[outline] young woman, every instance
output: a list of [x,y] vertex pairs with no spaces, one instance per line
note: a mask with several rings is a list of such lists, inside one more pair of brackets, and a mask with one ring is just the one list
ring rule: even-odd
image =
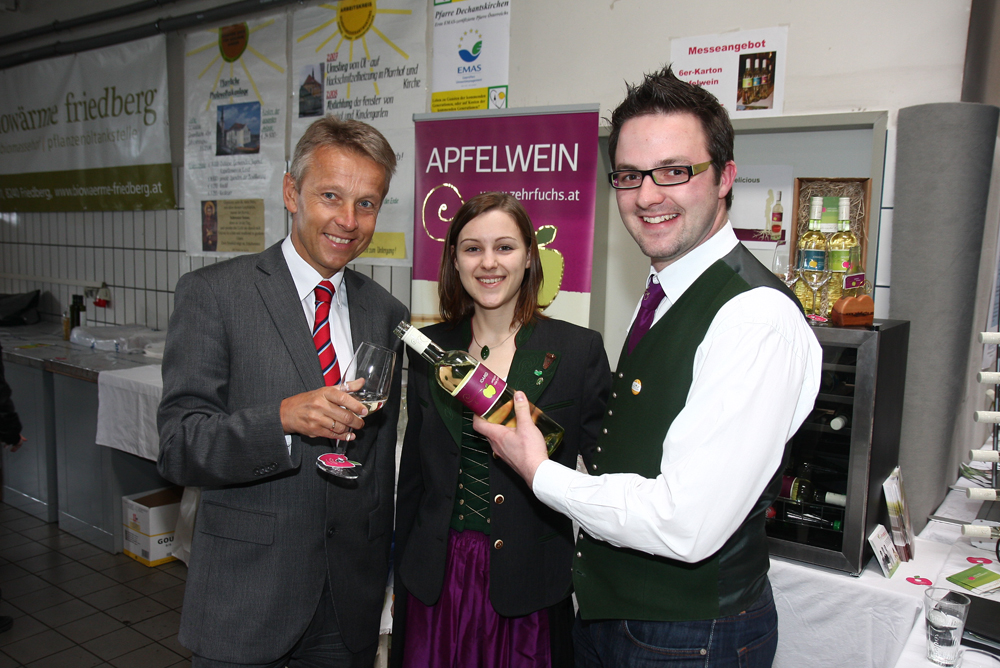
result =
[[[408,422],[400,464],[397,501],[395,610],[391,660],[397,666],[520,668],[572,665],[571,627],[573,620],[571,566],[574,542],[571,521],[539,502],[518,475],[493,455],[487,442],[471,428],[472,414],[436,384],[424,359],[411,352],[408,385]],[[579,454],[589,464],[612,379],[602,340],[596,332],[540,315],[536,296],[543,277],[532,223],[518,200],[504,193],[484,193],[463,204],[453,219],[446,238],[439,283],[440,308],[444,322],[421,330],[444,349],[466,349],[566,429],[562,444],[551,457],[574,468]]]

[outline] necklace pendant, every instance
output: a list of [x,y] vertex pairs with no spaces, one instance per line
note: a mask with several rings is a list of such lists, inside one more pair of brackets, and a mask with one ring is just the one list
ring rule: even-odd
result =
[[481,354],[480,352],[481,359],[485,361],[489,356],[490,354],[490,350],[488,346],[484,345],[483,345],[481,349]]

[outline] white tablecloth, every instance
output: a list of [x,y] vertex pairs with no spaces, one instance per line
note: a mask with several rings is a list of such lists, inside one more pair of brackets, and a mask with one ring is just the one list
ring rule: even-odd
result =
[[117,449],[154,461],[158,459],[159,439],[156,427],[156,415],[162,392],[161,365],[150,365],[130,369],[101,372],[98,377],[98,395],[99,401],[96,440],[98,444]]
[[875,561],[871,560],[859,578],[834,570],[772,557],[769,576],[774,591],[779,620],[779,643],[774,668],[798,668],[806,664],[812,668],[885,668],[894,665],[902,652],[912,629],[922,614],[921,598],[925,587],[906,581],[911,576],[935,577],[948,553],[950,546],[917,538],[915,559],[900,565],[892,579],[886,579]]

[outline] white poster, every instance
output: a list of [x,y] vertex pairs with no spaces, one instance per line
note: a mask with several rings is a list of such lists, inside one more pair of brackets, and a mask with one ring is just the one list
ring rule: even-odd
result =
[[188,253],[195,255],[259,252],[285,236],[284,207],[281,189],[285,166],[286,20],[283,14],[187,34],[185,45],[186,136],[185,149],[185,225]]
[[414,114],[425,112],[427,95],[426,30],[427,2],[419,0],[382,0],[378,2],[344,0],[335,4],[323,4],[294,13],[292,131],[290,144],[292,149],[309,124],[325,114],[365,121],[384,133],[396,153],[397,169],[378,217],[377,230],[368,249],[357,259],[359,263],[407,265],[412,264],[412,226],[414,167]]
[[[737,176],[733,188],[733,203],[729,215],[738,239],[767,267],[771,267],[775,251],[785,255],[789,254],[787,243],[792,222],[793,205],[792,198],[794,184],[793,169],[791,165],[741,165],[737,166]],[[796,254],[790,253],[793,260]]]
[[671,61],[674,73],[682,80],[701,86],[716,96],[733,118],[747,118],[780,115],[783,109],[785,71],[787,55],[787,26],[686,38],[671,39]]
[[510,0],[434,0],[433,35],[434,43],[432,112],[478,109],[507,109],[510,29]]
[[124,44],[36,62],[0,71],[0,192],[0,211],[150,210],[176,207],[169,144],[166,53],[165,37],[159,36]]

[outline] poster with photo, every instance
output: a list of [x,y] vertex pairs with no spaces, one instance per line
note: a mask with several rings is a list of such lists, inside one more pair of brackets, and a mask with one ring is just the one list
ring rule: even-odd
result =
[[784,85],[787,51],[787,27],[768,28],[694,37],[671,39],[671,61],[674,73],[682,80],[701,86],[713,94],[728,111],[732,119],[779,115],[783,112]]
[[507,108],[509,60],[510,24],[510,0],[434,0],[433,33],[434,44],[433,77],[434,87],[431,98],[431,111],[435,112]]
[[185,39],[185,210],[199,213],[185,216],[186,250],[191,255],[227,255],[261,251],[285,236],[284,206],[280,189],[285,167],[286,21],[284,14],[189,33]]
[[416,0],[383,0],[378,3],[345,1],[300,9],[293,16],[293,54],[292,149],[311,122],[326,114],[367,122],[382,132],[396,153],[397,169],[379,214],[376,231],[369,247],[356,261],[363,264],[408,265],[412,262],[412,224],[414,169],[414,114],[426,111],[427,86],[426,35],[427,3]]
[[729,215],[738,239],[767,267],[771,267],[776,251],[794,258],[794,252],[790,252],[787,244],[793,209],[792,196],[794,186],[793,167],[789,165],[741,165],[737,166],[737,176],[733,188],[733,202]]

